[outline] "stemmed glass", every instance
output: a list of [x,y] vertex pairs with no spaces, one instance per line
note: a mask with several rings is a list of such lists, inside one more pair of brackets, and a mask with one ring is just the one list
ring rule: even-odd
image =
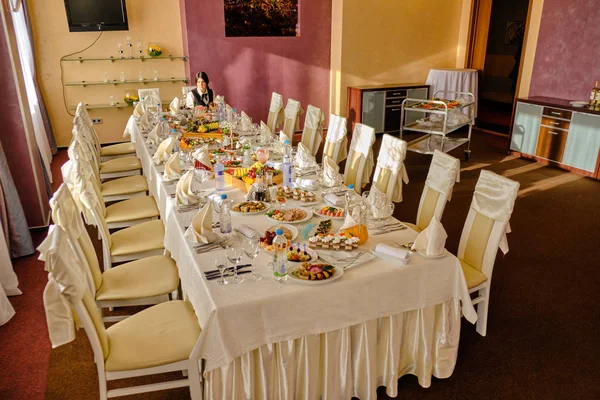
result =
[[247,257],[251,259],[251,274],[252,278],[256,281],[262,279],[262,276],[256,273],[254,261],[259,254],[260,250],[259,242],[259,238],[253,237],[247,240],[244,246],[244,251]]
[[237,284],[241,283],[245,280],[238,275],[237,267],[242,257],[242,250],[229,246],[226,250],[226,255],[228,259],[233,265],[234,271],[234,275],[231,280],[231,283]]
[[229,283],[224,277],[224,273],[226,269],[227,265],[227,258],[225,257],[217,257],[214,262],[214,264],[215,268],[219,270],[220,274],[220,279],[216,282],[221,285],[225,285]]

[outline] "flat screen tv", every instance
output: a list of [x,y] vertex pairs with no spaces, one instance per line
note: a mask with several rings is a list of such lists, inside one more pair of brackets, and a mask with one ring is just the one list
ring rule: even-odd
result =
[[126,10],[125,0],[65,0],[66,13],[70,32],[128,30],[128,22]]

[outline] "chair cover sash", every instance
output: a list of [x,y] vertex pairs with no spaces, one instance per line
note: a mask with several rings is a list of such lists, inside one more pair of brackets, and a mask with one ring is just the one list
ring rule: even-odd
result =
[[434,152],[425,184],[434,190],[448,197],[448,201],[450,201],[452,192],[455,182],[460,182],[460,160],[438,150],[435,150]]
[[366,159],[362,177],[362,185],[363,187],[370,182],[370,177],[373,171],[374,163],[374,159],[372,147],[375,141],[375,133],[374,128],[368,126],[360,123],[356,123],[354,128],[352,140],[350,146],[350,150],[359,153],[365,157]]
[[283,131],[289,136],[293,136],[294,132],[299,129],[299,116],[304,113],[304,111],[299,101],[292,99],[288,99],[288,101],[284,111],[284,124]]
[[283,109],[283,97],[279,94],[273,91],[272,95],[267,123],[268,126],[272,132],[276,131],[278,126],[280,126],[283,121],[284,114]]
[[329,124],[323,153],[329,156],[337,163],[338,163],[346,159],[348,154],[347,135],[347,119],[343,117],[334,114],[330,114],[329,120]]
[[324,120],[324,116],[322,110],[309,104],[307,111],[302,137],[302,142],[309,150],[314,157],[317,153],[322,141],[322,135]]
[[374,178],[375,183],[379,180],[385,170],[389,171],[391,175],[387,183],[385,188],[378,188],[383,191],[390,197],[393,202],[402,202],[402,184],[410,182],[403,162],[406,156],[407,146],[407,142],[386,134],[383,137],[382,143],[377,162],[377,167]]
[[517,197],[520,184],[517,182],[504,177],[487,170],[482,170],[476,186],[471,205],[471,208],[489,218],[506,223],[505,231],[499,246],[505,255],[509,249],[506,234],[511,232],[509,221],[514,208],[514,204]]

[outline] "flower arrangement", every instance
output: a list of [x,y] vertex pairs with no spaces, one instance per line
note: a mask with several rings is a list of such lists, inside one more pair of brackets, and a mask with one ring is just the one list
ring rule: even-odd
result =
[[149,56],[153,57],[157,57],[161,55],[162,55],[162,49],[160,46],[156,45],[149,45],[148,49],[147,51]]

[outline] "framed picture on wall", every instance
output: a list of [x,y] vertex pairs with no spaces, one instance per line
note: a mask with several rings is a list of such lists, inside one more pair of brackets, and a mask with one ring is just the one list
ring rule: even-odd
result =
[[292,37],[299,36],[298,17],[298,0],[224,0],[225,22],[225,37]]
[[523,40],[524,36],[525,26],[525,21],[508,21],[506,30],[505,39],[505,45],[516,45]]

